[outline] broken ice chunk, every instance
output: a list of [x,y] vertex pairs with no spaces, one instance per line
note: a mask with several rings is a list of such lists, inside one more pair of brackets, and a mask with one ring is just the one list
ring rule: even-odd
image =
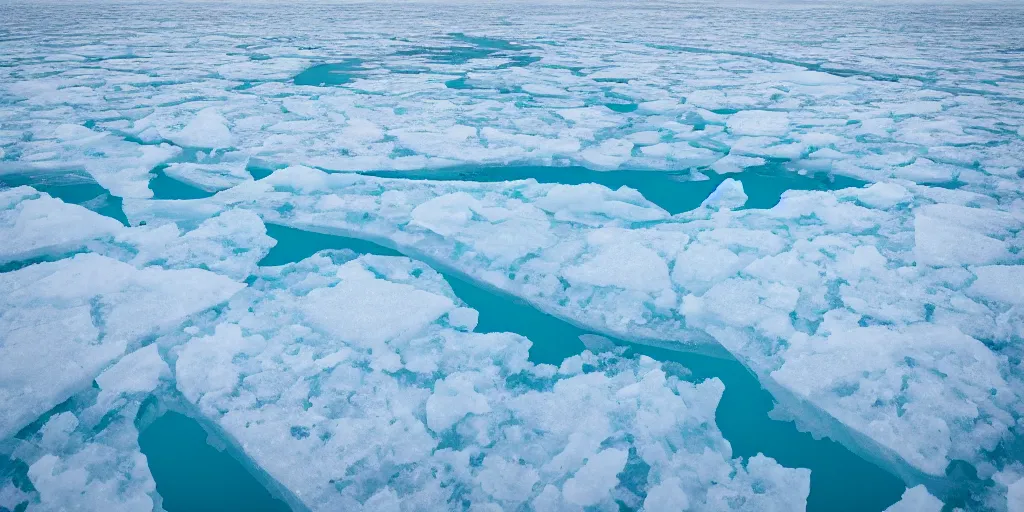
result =
[[157,145],[142,144],[120,138],[108,133],[96,131],[81,125],[62,124],[25,143],[24,151],[21,156],[29,169],[36,171],[65,172],[69,169],[82,169],[89,173],[98,184],[115,196],[142,198],[152,197],[152,192],[149,188],[150,170],[179,154],[182,149],[165,143]]
[[226,148],[232,146],[232,136],[227,124],[227,120],[216,108],[210,107],[200,111],[179,131],[167,135],[168,139],[180,146],[202,148]]
[[218,163],[171,163],[164,169],[164,173],[168,176],[208,192],[215,192],[227,189],[247,181],[251,181],[254,177],[245,169],[248,161],[244,156],[240,156],[235,153],[228,153],[222,157]]
[[174,269],[201,267],[237,280],[244,280],[257,268],[257,264],[277,242],[266,234],[266,228],[259,216],[249,210],[227,210],[216,217],[205,220],[196,228],[182,235],[174,225],[167,224],[152,228],[135,228],[121,232],[118,241],[136,246],[137,254],[129,261],[137,266],[155,264]]
[[170,376],[169,369],[157,352],[155,345],[150,345],[124,357],[96,378],[102,390],[97,394],[89,389],[72,399],[72,410],[53,415],[15,450],[15,457],[28,464],[27,475],[35,492],[25,497],[30,509],[53,510],[112,510],[134,512],[151,512],[159,502],[154,482],[145,457],[139,449],[135,420],[142,400],[160,386],[162,380]]
[[[862,432],[892,450],[899,451],[916,466],[931,474],[942,474],[949,460],[975,454],[957,452],[969,446],[994,446],[1014,422],[1010,415],[987,403],[987,399],[999,400],[1001,393],[1009,394],[1008,384],[1000,375],[997,358],[980,341],[950,329],[923,324],[902,328],[866,327],[834,332],[826,339],[795,337],[784,364],[771,375],[775,380],[800,395],[822,404],[825,410],[847,425]],[[898,422],[874,422],[864,420],[876,416],[901,418]],[[907,439],[915,439],[914,451],[908,451]],[[977,426],[963,430],[953,428],[964,424]],[[920,371],[918,367],[937,368],[935,372]]]
[[614,350],[616,345],[609,339],[603,336],[592,334],[584,334],[577,336],[588,350],[596,354],[607,352]]
[[758,157],[748,157],[739,155],[729,154],[715,162],[711,165],[711,169],[720,174],[735,173],[742,172],[745,168],[765,165],[765,159]]
[[726,509],[729,503],[750,502],[752,510],[803,510],[809,490],[809,472],[783,468],[765,457],[754,457],[744,466],[713,424],[723,386],[717,379],[694,384],[668,377],[655,360],[581,354],[557,369],[528,362],[529,340],[510,333],[481,334],[451,329],[451,314],[465,308],[434,270],[405,258],[373,257],[324,252],[295,264],[268,268],[231,302],[213,334],[192,338],[180,350],[176,363],[177,387],[257,464],[312,510],[365,510],[396,505],[436,510],[467,504],[474,509],[509,509],[529,504],[537,510],[571,510],[585,505],[605,509],[622,499],[639,508],[652,482],[672,482],[680,492],[659,491],[652,503],[684,494],[691,506],[703,509]]
[[602,169],[616,169],[630,159],[634,144],[626,140],[616,139],[608,139],[603,141],[598,145],[586,148],[580,154],[583,160],[593,168]]
[[734,209],[742,207],[746,202],[748,197],[744,191],[742,183],[731,178],[727,178],[701,203],[701,207],[716,209]]
[[475,380],[482,376],[467,372],[458,372],[436,382],[434,386],[434,391],[427,400],[425,405],[427,426],[435,433],[440,433],[446,430],[469,414],[486,414],[491,410],[486,397],[475,390]]
[[976,278],[967,291],[969,295],[991,301],[996,301],[1014,305],[1024,305],[1024,265],[995,265],[991,266],[973,267],[969,269],[975,274]]
[[0,218],[0,236],[11,242],[0,248],[0,264],[12,262],[27,262],[40,257],[61,257],[76,251],[89,251],[120,259],[139,267],[154,265],[177,269],[201,267],[243,281],[277,241],[266,235],[266,228],[258,215],[248,210],[230,210],[204,221],[196,228],[183,234],[172,224],[127,228],[115,220],[73,204],[68,204],[28,187],[0,191]]
[[26,260],[48,254],[61,254],[85,247],[88,241],[121,232],[124,227],[120,222],[77,205],[67,204],[29,187],[19,187],[0,191],[0,232],[4,241],[0,248],[0,264],[21,260]]
[[668,268],[664,260],[654,251],[645,247],[624,243],[602,244],[594,248],[594,256],[577,265],[565,268],[562,273],[569,281],[594,286],[614,286],[624,289],[635,289],[645,291],[656,291],[665,290],[671,287]]
[[731,133],[738,135],[763,136],[778,136],[785,135],[789,130],[790,122],[788,114],[784,112],[759,110],[743,110],[731,115],[726,122]]
[[151,267],[142,270],[110,258],[93,254],[82,254],[70,259],[38,264],[0,275],[0,360],[5,361],[0,367],[0,438],[6,437],[89,383],[105,366],[123,354],[126,348],[144,337],[160,333],[178,324],[191,315],[225,301],[245,285],[201,269],[165,270]]
[[622,471],[626,465],[628,453],[623,450],[610,448],[601,451],[589,457],[586,462],[563,486],[563,497],[568,503],[585,507],[596,505],[608,499],[610,493],[618,483],[618,479],[616,475]]
[[368,347],[378,346],[388,340],[406,334],[415,333],[453,309],[454,303],[448,298],[418,289],[407,284],[398,284],[376,278],[369,272],[356,265],[339,268],[339,277],[343,278],[342,282],[330,288],[319,288],[310,292],[303,304],[302,309],[311,323],[341,340],[357,346]]
[[471,331],[475,329],[478,322],[479,314],[475,309],[464,307],[457,307],[448,312],[448,322],[450,326],[464,330]]
[[[922,208],[917,213],[914,219],[915,256],[920,264],[943,266],[969,264],[982,265],[1002,262],[1011,258],[1008,245],[1003,241],[985,234],[987,230],[979,230],[975,220],[971,218],[953,218],[935,215],[934,210]],[[969,214],[970,209],[984,215],[984,210],[964,208],[962,213]]]
[[900,501],[887,508],[884,512],[940,512],[944,505],[939,499],[930,494],[923,484],[918,486],[905,490]]

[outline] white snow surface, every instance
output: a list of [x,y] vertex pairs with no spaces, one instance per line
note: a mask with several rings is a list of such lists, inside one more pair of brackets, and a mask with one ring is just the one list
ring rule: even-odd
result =
[[[152,510],[160,505],[131,420],[147,396],[179,394],[304,507],[319,510],[437,509],[461,499],[483,509],[608,509],[617,501],[646,510],[799,510],[808,496],[809,476],[762,456],[736,460],[713,422],[722,384],[680,382],[655,361],[584,353],[555,368],[527,361],[529,341],[513,333],[474,333],[480,315],[457,298],[430,264],[494,288],[595,332],[582,340],[596,351],[613,348],[612,338],[732,356],[747,367],[778,402],[773,415],[840,443],[903,477],[909,489],[891,510],[938,510],[949,465],[967,462],[978,476],[970,506],[986,510],[1024,510],[1019,424],[1024,420],[1024,82],[1020,69],[1022,6],[784,3],[508,3],[240,4],[153,6],[15,0],[3,12],[0,52],[0,452],[27,463],[33,492],[0,480],[0,508],[28,501],[33,509]],[[582,166],[596,171],[640,170],[687,179],[727,179],[694,211],[673,215],[630,187],[545,182],[554,166]],[[279,268],[258,266],[275,244],[265,222],[377,241],[423,261],[325,253]],[[481,172],[509,164],[537,166],[538,180],[494,182],[383,179],[351,171],[428,171],[453,166]],[[122,202],[132,227],[95,212],[58,184],[68,175],[86,175]],[[814,191],[788,190],[773,209],[749,209],[765,192],[749,179],[766,173],[777,183],[810,183]],[[204,200],[154,198],[154,176],[162,173]],[[829,176],[857,178],[865,187],[837,189]],[[650,465],[642,486],[632,475]]]
[[175,366],[178,390],[240,446],[248,456],[312,510],[380,510],[399,506],[420,510],[450,509],[457,500],[468,500],[474,508],[565,510],[613,506],[616,499],[636,507],[650,497],[628,476],[647,464],[646,484],[666,486],[702,510],[803,510],[809,487],[809,471],[785,468],[760,455],[745,463],[731,457],[731,449],[713,423],[723,386],[715,378],[696,385],[668,375],[650,358],[627,359],[583,353],[556,366],[532,364],[526,359],[530,341],[512,333],[477,334],[450,319],[466,309],[439,275],[424,264],[400,257],[362,256],[328,250],[295,264],[265,269],[248,289],[235,297],[211,333],[196,336],[180,347]]
[[72,258],[30,266],[0,275],[0,358],[4,363],[0,368],[0,437],[7,437],[46,411],[87,386],[102,369],[122,356],[127,348],[148,336],[160,334],[177,326],[188,317],[225,301],[243,286],[227,278],[201,269],[168,270],[156,268],[139,269],[111,258],[94,254],[80,254]]
[[28,465],[27,475],[35,491],[27,496],[30,510],[58,511],[79,510],[113,510],[131,512],[146,512],[159,509],[160,500],[145,457],[138,447],[138,434],[134,422],[143,399],[160,386],[162,381],[170,377],[170,368],[161,358],[155,345],[149,345],[125,356],[97,377],[98,394],[85,391],[75,398],[73,410],[53,414],[16,447],[13,456]]
[[[1019,248],[1024,216],[1017,202],[1004,209],[986,196],[889,183],[832,192],[787,192],[779,205],[769,210],[700,209],[673,217],[641,197],[592,185],[571,187],[526,181],[494,184],[392,180],[324,172],[296,166],[205,200],[186,202],[126,202],[130,218],[152,221],[178,218],[189,222],[237,205],[255,209],[266,221],[382,240],[525,299],[544,310],[620,338],[675,343],[685,350],[701,343],[719,344],[753,370],[783,400],[803,400],[864,438],[862,448],[896,469],[940,476],[952,459],[962,459],[984,466],[986,453],[1010,437],[1024,393],[1019,373],[1008,359],[1015,356],[1024,325],[1013,284],[992,282],[1020,268],[1017,253],[1009,250],[1001,266],[972,266],[973,260],[921,262],[915,220],[942,208],[1003,219],[999,224],[983,221],[991,239]],[[734,186],[726,181],[713,196],[727,197]],[[963,225],[981,222],[969,216],[958,221]],[[821,429],[808,420],[804,428]]]

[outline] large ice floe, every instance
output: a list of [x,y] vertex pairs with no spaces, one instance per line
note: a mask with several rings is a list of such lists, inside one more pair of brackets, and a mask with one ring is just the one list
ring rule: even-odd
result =
[[[838,443],[907,488],[872,503],[892,511],[1024,509],[1024,106],[1024,12],[1019,5],[861,5],[689,3],[329,3],[106,6],[18,0],[0,8],[0,366],[0,510],[162,510],[169,492],[140,439],[165,410],[185,415],[254,480],[293,510],[798,510],[847,510],[853,506],[816,493],[816,471],[786,466],[763,454],[736,455],[721,426],[723,380],[696,378],[680,364],[643,357],[622,345],[645,345],[733,360],[751,373],[774,400],[772,419]],[[532,341],[514,332],[477,332],[480,313],[455,294],[455,278],[589,333],[562,343],[589,348],[549,364],[530,359]],[[375,242],[391,256],[314,250],[272,267],[264,259],[276,244],[266,226],[314,235]]]
[[68,410],[57,411],[28,428],[10,455],[15,466],[20,465],[25,472],[20,482],[16,479],[0,490],[0,507],[30,502],[33,509],[50,510],[119,510],[143,512],[159,509],[160,501],[146,458],[140,451],[135,420],[143,400],[159,387],[170,375],[170,369],[160,356],[155,345],[149,345],[127,355],[95,377],[95,387],[70,399]]
[[[168,243],[179,232],[170,226],[126,228],[95,213],[23,187],[10,190],[4,233],[38,254],[61,255],[72,248],[85,247],[77,255],[0,274],[5,279],[4,351],[5,433],[18,432],[9,459],[32,485],[10,481],[0,494],[5,506],[25,501],[42,509],[149,510],[159,503],[151,475],[138,448],[136,420],[140,403],[172,375],[158,347],[174,362],[175,387],[196,414],[215,425],[238,451],[277,482],[294,507],[317,510],[409,508],[421,510],[450,508],[458,504],[551,510],[616,507],[615,502],[647,510],[674,510],[682,504],[708,510],[801,510],[809,491],[809,471],[784,468],[765,456],[736,460],[713,422],[723,385],[715,379],[696,384],[680,380],[652,359],[586,352],[555,366],[528,362],[529,340],[511,333],[474,334],[478,313],[462,304],[439,275],[424,264],[397,257],[357,256],[350,251],[321,253],[298,263],[256,271],[246,286],[203,270],[166,270],[150,264],[146,254],[186,244],[194,249],[192,263],[234,273],[203,252],[204,242],[229,233],[244,251],[262,257],[269,248],[261,221],[248,211],[231,209]],[[77,238],[59,232],[42,241],[19,230],[39,202],[47,203],[52,217],[81,225]],[[208,316],[199,312],[226,301],[226,307]],[[123,357],[127,345],[148,344]],[[173,268],[176,259],[168,257],[159,264]],[[252,236],[247,218],[259,227]],[[106,251],[128,262],[97,254]],[[188,325],[176,334],[169,326]]]
[[248,289],[234,298],[214,331],[191,339],[180,348],[175,365],[178,388],[203,416],[212,419],[259,466],[289,490],[300,504],[314,510],[439,510],[467,502],[482,509],[581,510],[585,507],[616,508],[615,501],[646,510],[675,510],[684,505],[706,510],[790,510],[802,508],[809,488],[809,471],[784,468],[762,455],[740,464],[714,425],[714,412],[723,387],[715,379],[694,385],[667,374],[656,361],[586,353],[554,366],[527,362],[528,340],[512,333],[475,334],[476,312],[460,304],[443,279],[425,265],[405,258],[366,256],[353,259],[351,253],[321,253],[299,263],[263,270]]
[[[1024,319],[1018,311],[1022,290],[1016,279],[1024,215],[1017,201],[1003,211],[989,196],[893,183],[829,192],[790,192],[771,210],[734,210],[746,197],[734,181],[725,181],[701,209],[673,217],[628,189],[611,190],[598,186],[545,185],[530,181],[495,184],[387,180],[292,167],[264,179],[194,202],[127,202],[128,217],[152,222],[167,218],[193,222],[236,205],[255,209],[269,222],[374,239],[522,297],[546,311],[621,338],[713,352],[721,346],[753,370],[783,404],[778,413],[791,415],[814,433],[842,438],[884,461],[911,480],[941,475],[953,460],[969,461],[981,471],[995,471],[989,456],[1002,441],[1011,442],[1023,391],[1015,365]],[[999,249],[991,252],[982,243],[950,250],[936,262],[932,238],[963,230]]]

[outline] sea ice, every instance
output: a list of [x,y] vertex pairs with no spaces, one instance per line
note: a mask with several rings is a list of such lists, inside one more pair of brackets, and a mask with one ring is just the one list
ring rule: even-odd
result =
[[[46,125],[39,129],[21,151],[21,161],[16,165],[11,165],[11,172],[67,172],[71,170],[82,169],[92,176],[98,184],[107,189],[113,196],[143,198],[152,197],[152,192],[148,186],[153,168],[179,154],[181,149],[168,144],[146,145],[123,139],[105,132],[97,131],[75,124]],[[4,162],[0,162],[0,175],[4,172]]]
[[205,220],[189,231],[183,232],[174,224],[126,228],[117,221],[77,205],[67,204],[27,186],[0,191],[0,235],[11,243],[0,251],[0,263],[30,262],[35,258],[57,259],[78,252],[92,252],[116,258],[141,268],[152,265],[178,269],[201,268],[223,274],[241,282],[256,269],[258,263],[277,242],[265,234],[265,226],[256,214],[247,210],[232,210]]
[[731,209],[742,207],[746,202],[748,197],[744,191],[742,183],[733,179],[729,178],[725,180],[702,202],[701,206],[716,209],[726,208]]
[[789,130],[790,121],[787,113],[775,111],[751,110],[743,110],[728,117],[727,126],[731,133],[738,135],[760,136],[785,135]]
[[[276,9],[249,13],[246,28],[223,37],[224,21],[182,8],[173,9],[173,27],[134,10],[96,21],[114,36],[101,41],[78,32],[57,49],[39,43],[54,26],[74,26],[89,9],[74,17],[35,10],[16,15],[26,37],[4,42],[5,55],[17,55],[0,79],[5,110],[0,118],[0,169],[86,169],[119,197],[149,197],[142,181],[155,166],[170,159],[192,159],[191,149],[232,148],[276,166],[304,164],[335,170],[434,168],[443,165],[553,164],[574,163],[600,168],[680,169],[711,164],[718,172],[733,172],[766,157],[790,171],[811,168],[873,180],[900,178],[995,192],[1017,190],[1022,124],[1020,81],[1006,32],[1013,27],[1013,16],[994,17],[982,28],[957,25],[954,10],[928,10],[921,22],[896,29],[878,26],[875,8],[823,17],[844,22],[827,26],[809,12],[763,9],[753,18],[740,9],[721,9],[700,23],[694,14],[708,14],[691,5],[662,10],[653,24],[623,3],[614,3],[597,18],[584,8],[553,12],[518,12],[515,21],[496,23],[498,6],[442,7],[443,16],[420,5],[397,14],[385,5],[350,14],[348,20],[364,28],[361,38],[323,30],[329,17],[304,9],[301,23],[281,25]],[[460,41],[445,21],[487,38]],[[567,37],[564,28],[588,19],[588,32]],[[833,33],[841,42],[824,45],[815,33]],[[327,70],[324,79],[307,83],[302,76]],[[343,48],[344,59],[319,50]],[[126,44],[142,33],[146,45]],[[196,29],[210,36],[194,39]]]
[[90,240],[119,233],[123,228],[120,222],[98,214],[78,205],[69,205],[29,187],[19,187],[0,191],[0,231],[3,235],[4,243],[0,248],[0,264],[30,259],[49,254],[61,255],[85,247]]
[[146,337],[157,335],[178,325],[191,315],[225,301],[244,286],[227,278],[200,269],[170,270],[150,267],[141,270],[111,258],[94,254],[80,254],[72,258],[29,266],[16,271],[0,274],[0,358],[4,362],[0,369],[0,437],[6,438],[50,408],[87,386],[100,371]]
[[904,493],[900,501],[893,505],[887,508],[885,512],[940,512],[943,508],[943,503],[937,498],[931,495],[923,485],[920,485],[909,489]]
[[183,232],[175,226],[166,224],[149,228],[143,227],[124,229],[114,242],[132,249],[134,254],[126,254],[110,249],[106,253],[123,256],[131,263],[137,266],[157,265],[173,269],[201,268],[242,281],[257,269],[257,264],[277,242],[267,235],[265,226],[257,215],[247,210],[230,210],[204,221],[192,230]]
[[[787,192],[779,205],[769,210],[697,210],[671,218],[627,189],[612,191],[596,185],[547,185],[529,181],[499,184],[414,182],[328,174],[310,169],[290,168],[207,199],[175,204],[168,202],[126,203],[130,218],[154,221],[172,219],[193,222],[230,205],[252,207],[270,222],[381,240],[519,296],[549,312],[620,338],[666,342],[697,348],[714,340],[751,368],[785,404],[795,399],[813,405],[813,411],[794,411],[804,428],[842,439],[915,481],[923,474],[941,475],[950,461],[960,459],[984,466],[986,453],[1010,438],[1024,388],[1006,358],[1024,322],[1010,310],[1017,295],[988,283],[999,273],[1015,274],[1017,266],[947,267],[945,260],[921,260],[921,245],[913,230],[920,218],[948,218],[955,211],[960,226],[974,226],[973,234],[1009,239],[1022,228],[1020,213],[949,206],[932,200],[959,197],[887,183],[833,192]],[[497,256],[493,246],[507,247],[502,223],[522,221],[512,211],[528,212],[539,207],[547,218],[531,213],[529,243]],[[712,197],[733,197],[738,187],[727,181]],[[855,434],[844,433],[816,419],[822,413]],[[985,221],[963,216],[977,212]]]
[[217,162],[192,163],[171,163],[164,170],[165,174],[175,179],[209,192],[214,192],[226,189],[245,181],[251,180],[253,178],[245,168],[249,160],[234,153],[228,153],[220,157]]
[[406,258],[352,255],[345,252],[322,252],[298,263],[263,269],[250,288],[233,298],[214,331],[191,338],[176,354],[177,386],[198,411],[216,423],[252,461],[286,487],[302,505],[317,510],[402,508],[443,509],[462,502],[477,508],[493,507],[538,510],[580,510],[584,507],[614,507],[616,500],[631,506],[686,503],[703,510],[802,510],[809,490],[809,471],[785,468],[761,455],[740,463],[714,425],[714,415],[723,387],[716,379],[694,385],[670,376],[650,358],[623,359],[612,352],[597,356],[588,352],[568,359],[559,367],[528,363],[529,341],[513,333],[480,334],[466,331],[466,308],[434,270]]
[[168,135],[169,139],[179,146],[202,148],[227,148],[231,146],[232,140],[231,133],[227,125],[227,121],[221,113],[215,108],[210,107],[200,111],[179,131]]
[[71,411],[58,412],[36,427],[18,444],[12,455],[14,459],[28,466],[27,475],[33,490],[20,497],[20,502],[28,502],[28,510],[81,511],[111,510],[138,512],[148,512],[160,509],[156,488],[145,457],[140,451],[135,421],[142,401],[160,386],[162,381],[170,378],[170,369],[158,353],[156,345],[149,345],[127,355],[96,377],[96,390],[84,391],[71,400]]
[[[159,17],[145,1],[114,11],[64,3],[4,11],[17,36],[0,40],[0,175],[85,173],[124,202],[132,229],[27,188],[0,191],[0,263],[5,269],[56,258],[2,274],[0,351],[38,371],[3,377],[9,390],[32,381],[28,399],[3,398],[0,431],[9,433],[79,390],[117,357],[231,295],[272,245],[259,220],[378,241],[522,298],[547,312],[614,337],[698,350],[729,350],[779,401],[778,412],[818,435],[829,435],[905,476],[909,506],[934,506],[917,483],[941,480],[952,460],[972,464],[996,508],[1020,508],[1019,454],[1024,326],[1019,286],[1024,250],[1023,112],[1016,5],[997,9],[921,8],[903,23],[883,24],[893,6],[737,9],[677,4],[652,16],[628,3],[509,11],[499,4],[369,4],[345,12],[346,29],[319,5],[211,11],[165,5]],[[188,341],[184,354],[211,338],[267,358],[229,360],[205,385],[232,388],[235,368],[278,371],[245,375],[256,398],[230,411],[264,403],[282,443],[344,443],[287,420],[309,404],[331,421],[355,421],[335,411],[377,411],[386,390],[416,391],[393,401],[418,407],[390,425],[378,417],[355,418],[416,448],[442,446],[418,452],[462,493],[506,506],[527,494],[506,476],[529,482],[529,507],[559,509],[610,497],[652,510],[685,502],[698,509],[764,489],[761,498],[785,501],[777,489],[802,489],[806,478],[756,456],[713,489],[694,485],[693,463],[676,472],[654,464],[643,489],[607,477],[625,454],[625,475],[636,468],[644,438],[595,446],[590,438],[572,437],[593,462],[567,456],[554,470],[537,462],[573,433],[553,433],[527,465],[512,457],[516,435],[468,440],[501,414],[527,419],[529,410],[491,399],[534,396],[518,388],[476,387],[508,361],[546,386],[534,407],[564,408],[590,378],[617,393],[656,374],[653,363],[587,356],[556,372],[507,356],[460,367],[433,382],[438,350],[465,355],[485,339],[519,355],[523,339],[470,333],[478,316],[441,288],[424,289],[428,277],[308,274],[283,290],[272,286],[266,269],[220,328]],[[629,188],[512,183],[414,182],[331,175],[299,164],[338,172],[511,164],[622,169],[773,173],[779,184],[799,174],[826,189],[833,174],[874,182],[870,187],[823,192],[790,192],[771,210],[744,209],[736,183],[721,186],[707,207],[673,217]],[[352,473],[324,475],[287,486],[340,499],[378,510],[398,505],[411,488],[377,485],[381,474],[354,460]],[[266,326],[242,307],[255,300],[280,305],[287,319],[323,314],[360,290],[336,286],[366,278],[382,295],[358,299],[359,310],[393,309],[387,331],[360,321]],[[368,378],[373,396],[347,410],[310,388],[287,396],[280,375],[348,385]],[[150,179],[158,172],[218,195],[198,201],[151,201]],[[277,361],[340,348],[361,364],[276,369]],[[696,391],[667,377],[651,386],[673,404],[711,395],[712,381]],[[53,418],[46,432],[84,432],[78,409]],[[621,433],[664,417],[625,412]],[[23,490],[0,486],[0,506],[18,500]],[[423,334],[427,330],[471,345],[451,347]],[[738,467],[714,450],[710,469]],[[429,307],[412,311],[398,303],[409,295]],[[249,457],[273,465],[274,455],[250,448]],[[431,428],[449,425],[465,435],[442,437]],[[324,80],[304,81],[302,75],[332,69]],[[394,453],[373,454],[365,460],[396,461]],[[705,403],[686,412],[711,418]],[[56,348],[39,357],[40,339]],[[260,169],[282,169],[259,182]],[[700,440],[719,439],[701,425]]]

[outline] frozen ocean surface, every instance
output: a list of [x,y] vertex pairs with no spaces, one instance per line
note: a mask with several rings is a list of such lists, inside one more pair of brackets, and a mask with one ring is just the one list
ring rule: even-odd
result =
[[1016,2],[673,2],[562,1],[206,2],[10,0],[0,10],[0,511],[396,510],[1024,511],[1024,6]]

